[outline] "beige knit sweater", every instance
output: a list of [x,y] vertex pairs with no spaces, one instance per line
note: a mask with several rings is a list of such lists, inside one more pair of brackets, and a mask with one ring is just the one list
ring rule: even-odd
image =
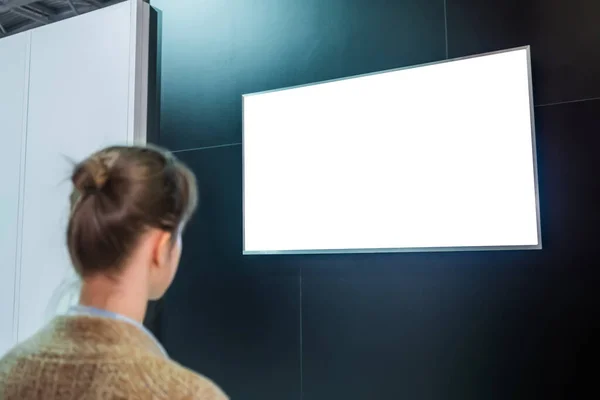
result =
[[157,344],[145,333],[137,327],[124,321],[86,316],[64,316],[57,318],[39,333],[10,352],[0,362],[0,400],[114,400],[118,399],[223,400],[227,399],[221,390],[209,380],[165,358]]

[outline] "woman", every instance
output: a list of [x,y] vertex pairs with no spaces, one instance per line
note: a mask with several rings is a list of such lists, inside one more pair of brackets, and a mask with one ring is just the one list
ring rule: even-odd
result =
[[0,362],[0,400],[122,399],[162,399],[221,400],[227,397],[212,382],[169,360],[163,348],[142,325],[148,301],[160,298],[171,284],[180,258],[182,229],[196,207],[196,183],[192,172],[167,152],[151,148],[135,147],[111,147],[94,154],[75,167],[72,177],[74,188],[71,198],[71,212],[67,232],[67,245],[74,268],[82,279],[80,303],[65,315],[56,318],[37,334],[8,353]]

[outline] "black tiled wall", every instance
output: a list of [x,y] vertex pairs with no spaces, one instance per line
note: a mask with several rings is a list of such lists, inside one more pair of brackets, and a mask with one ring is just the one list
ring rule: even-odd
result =
[[[184,236],[184,254],[175,283],[155,313],[152,327],[175,359],[217,381],[235,399],[483,399],[580,398],[586,389],[595,390],[598,339],[600,266],[596,253],[600,222],[599,152],[600,140],[600,2],[581,0],[254,0],[155,0],[150,3],[161,11],[160,88],[161,95],[160,144],[170,148],[196,171],[201,187],[201,207]],[[526,252],[242,257],[241,94],[508,48],[528,44],[532,46],[542,224],[544,250]]]

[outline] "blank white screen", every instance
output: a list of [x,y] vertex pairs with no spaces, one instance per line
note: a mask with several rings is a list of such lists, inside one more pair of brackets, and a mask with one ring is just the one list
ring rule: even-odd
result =
[[244,253],[404,250],[540,247],[529,75],[529,51],[525,48],[502,53],[245,96],[243,100],[244,126],[243,144],[244,160]]

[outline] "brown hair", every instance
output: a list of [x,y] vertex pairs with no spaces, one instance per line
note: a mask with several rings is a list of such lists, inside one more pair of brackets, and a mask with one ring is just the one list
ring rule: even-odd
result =
[[71,259],[77,272],[83,276],[120,268],[125,260],[130,256],[140,237],[148,228],[157,228],[173,234],[174,239],[184,224],[189,220],[197,204],[196,179],[190,170],[167,151],[152,147],[138,147],[114,146],[97,152],[76,166],[72,174],[73,190],[71,197],[71,212],[67,232],[67,243]]

